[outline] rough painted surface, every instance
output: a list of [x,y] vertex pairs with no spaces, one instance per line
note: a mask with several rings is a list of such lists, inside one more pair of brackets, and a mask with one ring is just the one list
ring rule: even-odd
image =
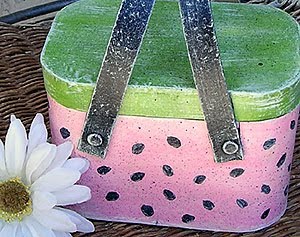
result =
[[[239,4],[217,4],[213,5],[213,12],[222,61],[228,86],[231,93],[237,119],[241,121],[254,121],[278,117],[291,111],[299,104],[300,97],[299,68],[299,28],[295,20],[282,11],[268,7]],[[163,0],[157,0],[140,53],[138,57],[121,112],[122,115],[134,115],[156,117],[167,117],[199,119],[203,118],[193,81],[183,34],[177,1]],[[60,103],[67,107],[83,111],[87,110],[94,86],[118,9],[121,0],[85,0],[74,4],[58,14],[47,40],[42,56],[42,62],[44,69],[45,83],[48,93]]]
[[[206,124],[202,121],[176,119],[144,118],[140,117],[120,116],[117,122],[111,142],[111,147],[105,160],[80,153],[76,150],[73,155],[85,156],[91,161],[91,166],[80,182],[92,188],[92,199],[88,202],[76,207],[76,210],[88,217],[96,219],[183,227],[188,228],[245,232],[265,227],[277,221],[284,212],[286,207],[288,186],[299,108],[280,118],[262,122],[240,123],[241,134],[245,155],[245,160],[218,164],[213,161],[213,157],[207,135]],[[76,147],[79,138],[85,117],[85,113],[66,108],[57,103],[49,96],[50,107],[49,111],[53,142],[59,144],[70,139]]]

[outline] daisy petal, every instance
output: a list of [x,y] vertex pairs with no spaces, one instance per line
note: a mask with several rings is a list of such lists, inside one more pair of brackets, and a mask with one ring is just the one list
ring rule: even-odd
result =
[[5,224],[0,232],[0,236],[15,236],[16,234],[17,229],[18,225],[16,222],[11,223]]
[[37,114],[33,120],[32,124],[31,125],[29,133],[28,150],[27,149],[28,155],[29,155],[35,147],[36,147],[40,144],[44,143],[47,141],[47,137],[48,135],[46,127],[44,123],[44,119],[42,115],[41,114]]
[[8,130],[5,143],[5,155],[6,167],[8,172],[11,176],[15,176],[20,175],[23,168],[27,145],[27,137],[25,129],[23,125],[19,119],[14,119],[16,120],[12,121]]
[[[17,225],[17,227],[16,232],[14,237],[22,237],[26,236],[26,237],[29,235],[24,235],[22,229],[22,227],[20,221]],[[30,237],[30,235],[28,236]]]
[[94,225],[88,220],[83,217],[77,213],[73,211],[68,209],[60,208],[59,209],[58,207],[54,209],[60,210],[67,214],[72,221],[72,222],[76,224],[77,230],[77,231],[85,233],[90,233],[95,231]]
[[81,174],[85,172],[86,172],[89,167],[89,161],[83,158],[70,158],[72,159],[68,159],[63,165],[64,168],[66,168],[74,170],[78,170]]
[[52,162],[50,166],[48,167],[47,171],[49,171],[55,168],[61,167],[70,156],[72,152],[73,148],[73,144],[69,141],[63,143],[58,146],[57,147],[57,151],[55,157]]
[[4,146],[2,141],[0,138],[0,178],[4,177],[6,172],[7,172],[6,169],[5,161]]
[[[31,237],[56,237],[51,228],[46,225],[47,226],[44,226],[36,220],[31,216],[30,216],[25,219],[23,219],[23,224],[26,225],[27,229],[30,231],[31,235]],[[28,237],[25,235],[24,235],[24,236]]]
[[10,118],[10,122],[12,122],[16,120],[17,119],[15,115],[11,115]]
[[70,205],[84,202],[90,199],[91,197],[91,191],[88,187],[80,185],[75,185],[60,191],[55,192],[51,193],[56,197],[57,203],[56,205]]
[[32,151],[39,145],[47,142],[47,133],[45,133],[46,127],[44,124],[38,124],[29,134],[29,139],[28,144],[27,157],[29,157]]
[[54,208],[47,211],[43,211],[33,210],[33,215],[38,222],[44,226],[46,226],[51,229],[54,230],[64,232],[74,232],[78,229],[76,229],[76,224],[72,222],[68,215],[61,211],[62,210],[56,210],[58,209]]
[[28,237],[32,237],[31,233],[29,229],[26,224],[25,224],[22,222],[20,222],[20,227],[22,235],[19,237],[24,237],[24,236]]
[[52,194],[48,192],[44,192],[36,191],[34,193],[33,191],[32,197],[33,207],[43,211],[52,209],[57,203],[56,197]]
[[27,162],[26,171],[26,178],[29,184],[30,183],[34,182],[37,178],[39,178],[48,167],[53,160],[55,156],[56,152],[56,146],[52,144],[46,143],[42,143],[44,144],[41,144],[33,150]]
[[31,128],[32,127],[33,129],[35,125],[44,123],[44,118],[42,114],[41,113],[37,113],[32,122]]
[[0,232],[4,226],[4,222],[0,220]]
[[56,236],[57,237],[71,237],[73,236],[69,233],[63,232],[54,231],[54,233]]
[[33,191],[39,190],[40,191],[44,191],[53,192],[61,190],[69,187],[75,183],[79,180],[81,175],[80,172],[74,170],[62,168],[57,168],[55,169],[50,171],[39,178],[32,184],[31,189]]

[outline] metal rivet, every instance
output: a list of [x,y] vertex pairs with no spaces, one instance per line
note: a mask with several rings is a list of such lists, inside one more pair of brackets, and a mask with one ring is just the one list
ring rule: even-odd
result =
[[226,141],[223,145],[223,147],[222,148],[225,153],[229,155],[235,154],[238,150],[239,148],[238,144],[234,143],[236,142],[230,141]]
[[102,136],[100,134],[92,133],[93,134],[89,134],[87,137],[87,141],[90,145],[95,146],[100,146],[103,142]]

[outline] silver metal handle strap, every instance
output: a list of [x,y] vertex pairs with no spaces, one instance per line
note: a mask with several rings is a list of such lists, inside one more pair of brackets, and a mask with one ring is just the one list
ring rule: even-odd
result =
[[215,33],[210,2],[207,0],[180,0],[179,3],[181,11],[184,31],[195,83],[197,88],[206,122],[215,157],[215,162],[225,162],[233,160],[239,160],[243,159],[242,146],[237,126],[235,121],[232,103],[228,93],[220,57],[219,50]]
[[84,152],[104,158],[106,154],[110,139],[114,126],[123,98],[133,67],[136,58],[151,15],[155,0],[124,0],[121,5],[111,37],[102,65],[90,106],[85,122],[83,133],[78,145],[78,149]]

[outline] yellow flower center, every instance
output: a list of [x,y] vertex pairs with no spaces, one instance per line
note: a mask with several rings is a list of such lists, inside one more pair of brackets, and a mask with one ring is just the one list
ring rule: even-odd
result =
[[30,192],[28,187],[24,185],[20,178],[14,178],[0,183],[0,219],[1,219],[7,222],[11,222],[16,220],[20,221],[26,216],[31,214],[32,210],[32,202],[30,196]]

